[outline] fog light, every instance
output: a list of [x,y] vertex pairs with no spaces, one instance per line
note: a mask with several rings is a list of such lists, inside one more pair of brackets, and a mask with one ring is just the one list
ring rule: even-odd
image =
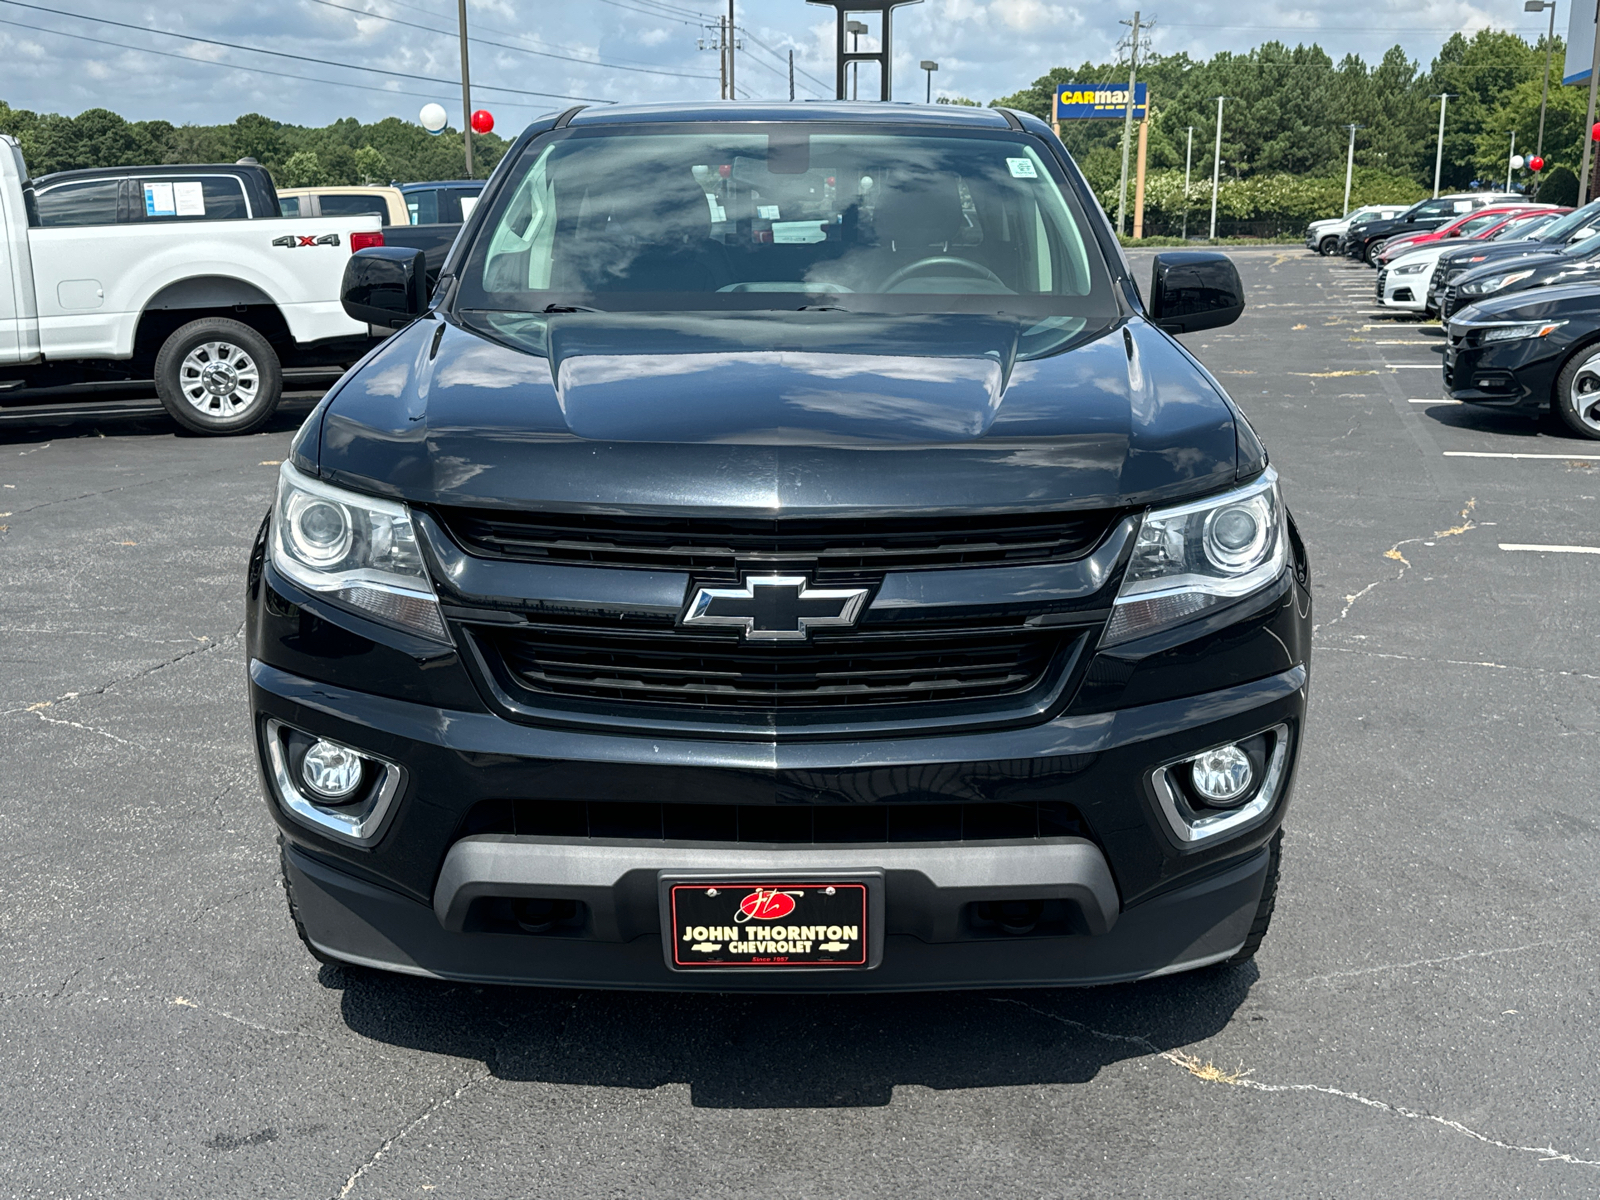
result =
[[305,784],[317,797],[335,802],[343,802],[352,799],[360,787],[363,771],[361,756],[354,750],[320,738],[306,753],[300,773]]
[[1252,785],[1254,773],[1249,757],[1235,744],[1206,752],[1192,761],[1190,768],[1192,783],[1199,796],[1209,804],[1227,805],[1241,799]]

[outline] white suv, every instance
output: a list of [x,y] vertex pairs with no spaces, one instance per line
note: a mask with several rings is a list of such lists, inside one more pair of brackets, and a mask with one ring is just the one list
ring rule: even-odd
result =
[[1315,250],[1324,256],[1336,254],[1339,240],[1348,229],[1351,222],[1359,218],[1372,217],[1379,219],[1390,219],[1405,211],[1409,205],[1368,205],[1352,210],[1346,217],[1323,219],[1311,222],[1308,226],[1305,235],[1305,244],[1308,249]]

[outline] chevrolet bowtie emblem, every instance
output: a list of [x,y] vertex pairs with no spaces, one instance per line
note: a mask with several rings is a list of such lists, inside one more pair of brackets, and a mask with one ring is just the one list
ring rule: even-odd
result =
[[867,599],[867,587],[813,588],[804,576],[773,575],[746,577],[742,587],[699,587],[693,592],[682,619],[686,626],[740,627],[748,640],[804,640],[815,627],[854,626]]

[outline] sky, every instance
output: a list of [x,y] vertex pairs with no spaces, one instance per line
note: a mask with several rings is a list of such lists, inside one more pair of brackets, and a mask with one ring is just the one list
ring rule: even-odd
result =
[[[458,128],[462,104],[455,0],[0,0],[0,99],[15,107],[74,115],[86,108],[105,106],[130,119],[212,124],[252,111],[294,124],[321,125],[349,115],[368,122],[394,115],[413,122],[427,101],[443,103]],[[715,99],[719,94],[715,20],[728,9],[720,0],[467,0],[473,107],[489,109],[501,134],[511,134],[536,115],[575,103]],[[927,81],[919,61],[934,60],[933,95],[964,95],[983,103],[1026,86],[1053,66],[1111,59],[1133,8],[1062,0],[922,0],[898,9],[893,21],[895,100],[923,100]],[[1250,5],[1187,0],[1141,14],[1154,22],[1148,45],[1157,53],[1243,51],[1265,40],[1317,42],[1336,59],[1353,52],[1374,63],[1395,42],[1425,65],[1448,33],[1495,26],[1537,37],[1545,24],[1516,0],[1263,0]],[[794,51],[797,98],[832,95],[834,10],[798,0],[734,0],[743,48],[736,50],[736,80],[741,96],[788,98],[787,54]],[[861,67],[862,96],[877,92],[876,66]],[[878,21],[872,17],[860,48],[877,49]],[[1564,33],[1566,12],[1557,10],[1558,33]]]

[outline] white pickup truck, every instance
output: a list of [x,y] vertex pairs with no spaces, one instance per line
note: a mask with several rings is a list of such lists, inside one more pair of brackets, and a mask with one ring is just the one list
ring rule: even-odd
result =
[[31,181],[16,139],[0,134],[0,404],[21,391],[93,380],[154,378],[162,404],[181,425],[201,434],[240,434],[256,430],[270,417],[282,394],[282,367],[351,363],[371,346],[369,328],[345,315],[339,299],[343,269],[354,250],[383,243],[377,215],[284,219],[265,172],[255,166],[134,168],[64,173]]

